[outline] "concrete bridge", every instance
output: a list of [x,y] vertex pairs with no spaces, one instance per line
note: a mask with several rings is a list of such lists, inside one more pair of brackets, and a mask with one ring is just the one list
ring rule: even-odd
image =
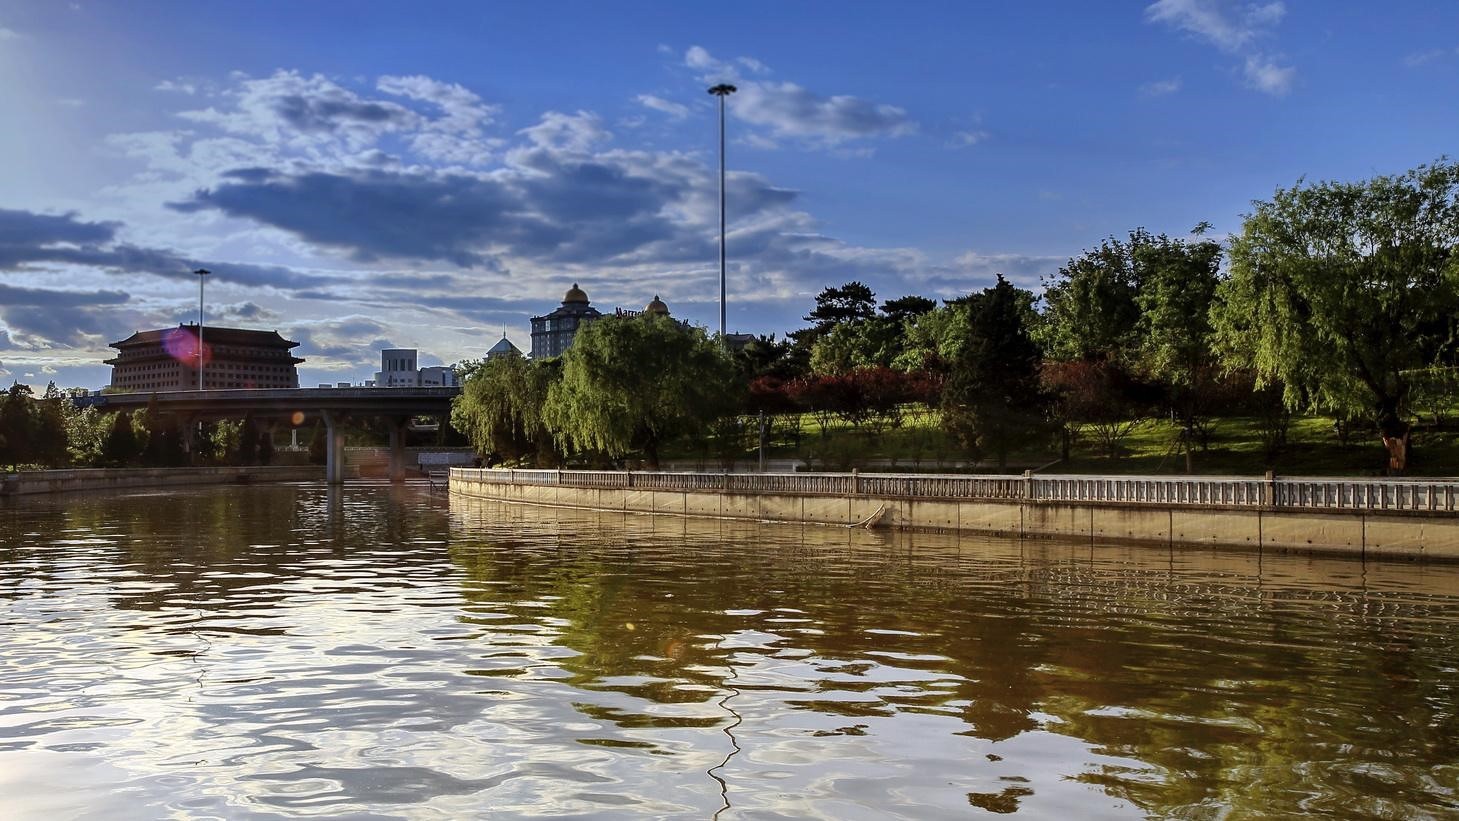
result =
[[321,418],[326,426],[327,440],[326,478],[330,484],[342,483],[344,478],[343,435],[336,427],[345,417],[379,417],[389,420],[390,442],[389,476],[393,482],[404,479],[404,431],[411,418],[417,416],[448,417],[453,399],[460,393],[460,387],[393,387],[389,388],[324,388],[192,390],[101,394],[80,399],[78,405],[95,407],[101,412],[145,409],[155,396],[160,411],[177,415],[185,420],[189,438],[194,422],[207,419],[238,418],[251,414],[255,417],[288,419],[296,426],[309,418]]

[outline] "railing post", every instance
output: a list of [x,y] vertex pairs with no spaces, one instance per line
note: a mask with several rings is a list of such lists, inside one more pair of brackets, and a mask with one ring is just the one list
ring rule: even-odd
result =
[[1263,506],[1272,507],[1276,505],[1276,479],[1274,470],[1269,470],[1265,472],[1265,484],[1263,487]]
[[511,468],[509,471],[509,484],[516,484],[515,469]]
[[730,488],[730,475],[728,471],[722,471],[722,488],[725,493],[729,492]]
[[626,488],[633,488],[633,471],[629,470],[625,470],[626,484]]
[[1026,469],[1023,474],[1023,498],[1030,500],[1034,500],[1034,488],[1032,471]]
[[851,484],[851,495],[855,496],[859,496],[861,492],[861,482],[859,473],[859,469],[853,467],[850,478]]

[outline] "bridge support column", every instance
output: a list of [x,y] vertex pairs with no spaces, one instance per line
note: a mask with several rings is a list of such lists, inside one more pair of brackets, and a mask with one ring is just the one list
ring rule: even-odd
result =
[[333,485],[342,484],[344,480],[344,469],[343,434],[337,430],[336,419],[330,411],[321,411],[321,415],[326,427],[326,483]]
[[390,450],[389,461],[389,478],[391,482],[403,482],[405,466],[405,431],[410,417],[390,418],[389,441]]

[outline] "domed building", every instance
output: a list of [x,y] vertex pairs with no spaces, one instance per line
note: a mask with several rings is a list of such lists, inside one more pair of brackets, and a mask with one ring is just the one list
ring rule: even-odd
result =
[[643,314],[669,317],[670,313],[668,307],[660,298],[657,293],[652,300],[647,304],[643,310]]
[[531,318],[531,354],[532,359],[559,356],[568,349],[581,325],[599,319],[602,315],[598,310],[592,307],[586,293],[575,283],[565,293],[561,306],[548,315]]

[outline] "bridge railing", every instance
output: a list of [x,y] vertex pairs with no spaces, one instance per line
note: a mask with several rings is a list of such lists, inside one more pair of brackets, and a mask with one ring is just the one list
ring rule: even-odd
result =
[[1459,513],[1459,480],[1429,479],[1190,477],[1051,475],[961,475],[853,473],[721,473],[452,468],[452,479],[499,484],[516,484],[676,491],[885,497],[958,500],[1000,500],[1113,504],[1132,506],[1250,508],[1289,508],[1313,510],[1363,510]]

